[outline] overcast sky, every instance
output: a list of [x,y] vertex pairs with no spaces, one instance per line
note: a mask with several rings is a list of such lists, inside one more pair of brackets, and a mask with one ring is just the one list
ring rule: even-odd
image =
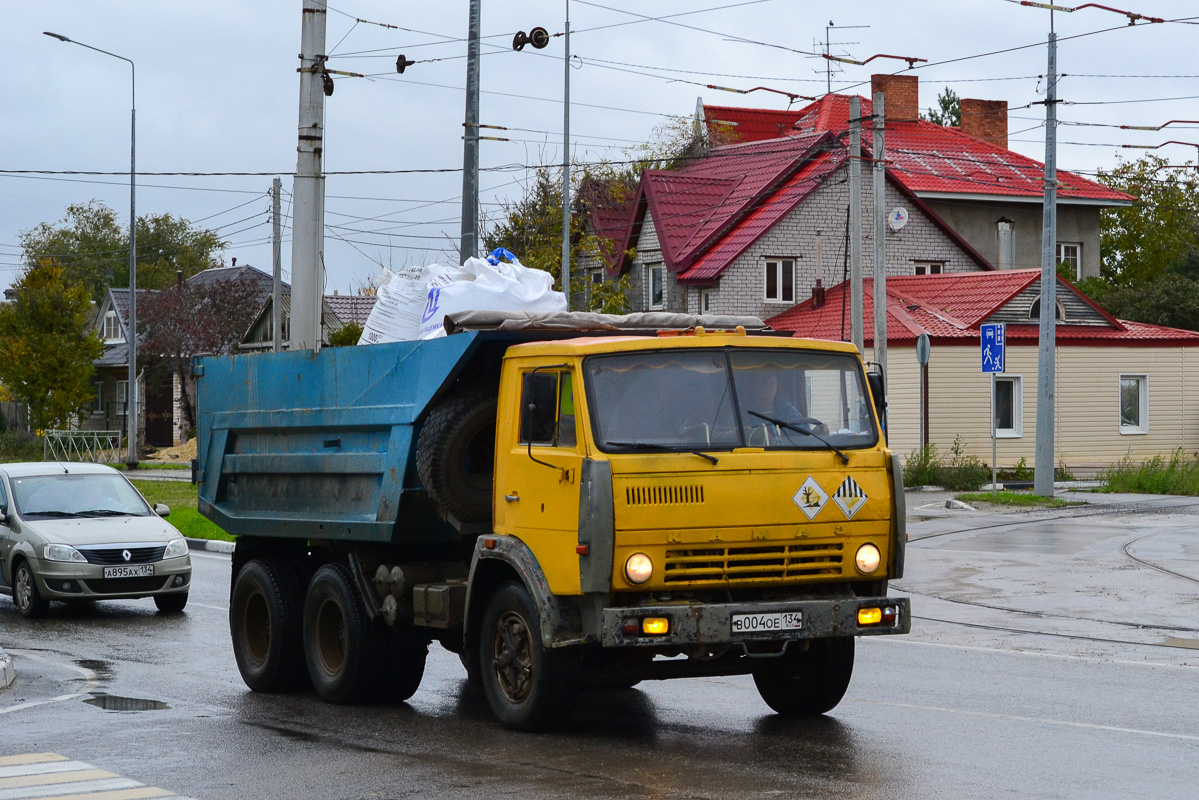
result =
[[[68,204],[100,200],[128,219],[130,72],[127,63],[41,35],[48,30],[131,59],[137,66],[137,213],[171,213],[218,231],[229,244],[224,256],[270,271],[269,189],[273,175],[282,178],[286,211],[295,165],[301,0],[209,0],[201,5],[159,0],[43,0],[6,3],[0,41],[10,66],[3,90],[3,149],[0,160],[0,289],[20,276],[19,232],[62,217]],[[698,96],[710,104],[787,108],[787,98],[766,91],[742,95],[704,88],[706,83],[739,88],[766,86],[804,95],[824,94],[826,61],[793,51],[820,52],[831,21],[832,53],[863,60],[879,52],[919,58],[920,106],[927,109],[946,85],[964,97],[1009,101],[1011,149],[1043,161],[1044,105],[1027,106],[1044,98],[1049,13],[1007,0],[862,0],[841,4],[785,0],[600,0],[571,0],[571,148],[576,160],[621,159],[625,148],[645,140],[673,116],[693,114]],[[335,0],[327,17],[331,68],[379,76],[373,79],[339,78],[326,106],[326,171],[438,170],[432,173],[330,176],[327,180],[326,290],[353,291],[381,267],[454,261],[459,231],[468,0],[399,3],[383,0]],[[1153,133],[1118,128],[1199,118],[1199,24],[1125,25],[1125,18],[1102,10],[1054,14],[1059,46],[1060,96],[1059,167],[1090,172],[1145,153],[1119,145],[1199,140],[1199,126],[1176,125]],[[501,200],[517,198],[532,166],[561,161],[563,40],[555,37],[544,50],[511,51],[512,34],[540,25],[556,35],[565,29],[565,0],[483,0],[482,123],[509,127],[510,142],[481,143],[482,210],[494,215]],[[833,73],[832,90],[868,94],[870,73],[901,71],[904,62],[882,59]],[[1195,0],[1111,0],[1145,15],[1199,20]],[[1172,145],[1154,151],[1180,164],[1195,159],[1196,148]],[[127,175],[32,175],[21,171],[123,172]],[[397,53],[419,62],[395,74]],[[290,237],[284,237],[283,267],[289,275]],[[166,172],[266,174],[162,176]]]

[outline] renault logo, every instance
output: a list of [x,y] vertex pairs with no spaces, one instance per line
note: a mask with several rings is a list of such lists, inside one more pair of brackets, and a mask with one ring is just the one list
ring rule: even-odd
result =
[[130,561],[132,557],[130,551],[126,549],[122,551],[122,556],[126,562]]

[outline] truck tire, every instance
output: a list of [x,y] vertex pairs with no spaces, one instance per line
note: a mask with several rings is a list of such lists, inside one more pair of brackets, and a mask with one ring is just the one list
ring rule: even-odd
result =
[[489,385],[474,385],[462,389],[448,396],[435,407],[424,423],[417,447],[417,469],[422,483],[442,512],[463,523],[486,522],[491,519],[497,398],[496,387]]
[[499,587],[488,603],[480,629],[479,656],[484,691],[494,716],[506,729],[522,731],[546,730],[564,722],[570,715],[579,690],[578,671],[570,653],[546,649],[542,643],[538,612],[526,588],[521,583],[509,582]]
[[854,639],[850,637],[812,640],[807,651],[790,651],[776,659],[771,659],[763,666],[753,672],[754,681],[761,697],[775,712],[787,716],[814,716],[826,713],[838,704],[847,690],[852,673],[854,660]]
[[286,691],[298,685],[303,667],[302,628],[303,593],[298,578],[287,563],[276,559],[255,559],[246,563],[237,575],[231,597],[229,621],[235,659],[244,681],[251,690],[266,693]]
[[393,632],[389,629],[383,635],[391,637],[384,662],[384,672],[381,683],[383,699],[388,702],[397,703],[406,701],[414,695],[420,686],[425,669],[429,645],[427,641],[405,632]]
[[366,693],[377,685],[376,677],[382,663],[382,654],[378,652],[378,634],[373,631],[348,567],[341,564],[325,564],[316,571],[309,584],[304,604],[303,623],[303,647],[309,675],[316,693],[329,703],[346,704],[360,701]]

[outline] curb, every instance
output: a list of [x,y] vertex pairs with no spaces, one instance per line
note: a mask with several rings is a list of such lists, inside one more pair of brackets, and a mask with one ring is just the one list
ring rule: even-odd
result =
[[186,541],[190,550],[214,552],[228,554],[232,554],[235,549],[235,543],[226,541],[202,539],[186,538]]
[[11,657],[0,647],[0,691],[11,685],[14,681],[16,676]]

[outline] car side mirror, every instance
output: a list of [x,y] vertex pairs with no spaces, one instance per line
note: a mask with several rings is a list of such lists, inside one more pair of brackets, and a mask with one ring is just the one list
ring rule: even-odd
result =
[[169,516],[170,510],[168,506],[161,503],[157,503],[154,507],[154,512],[159,516],[164,518]]

